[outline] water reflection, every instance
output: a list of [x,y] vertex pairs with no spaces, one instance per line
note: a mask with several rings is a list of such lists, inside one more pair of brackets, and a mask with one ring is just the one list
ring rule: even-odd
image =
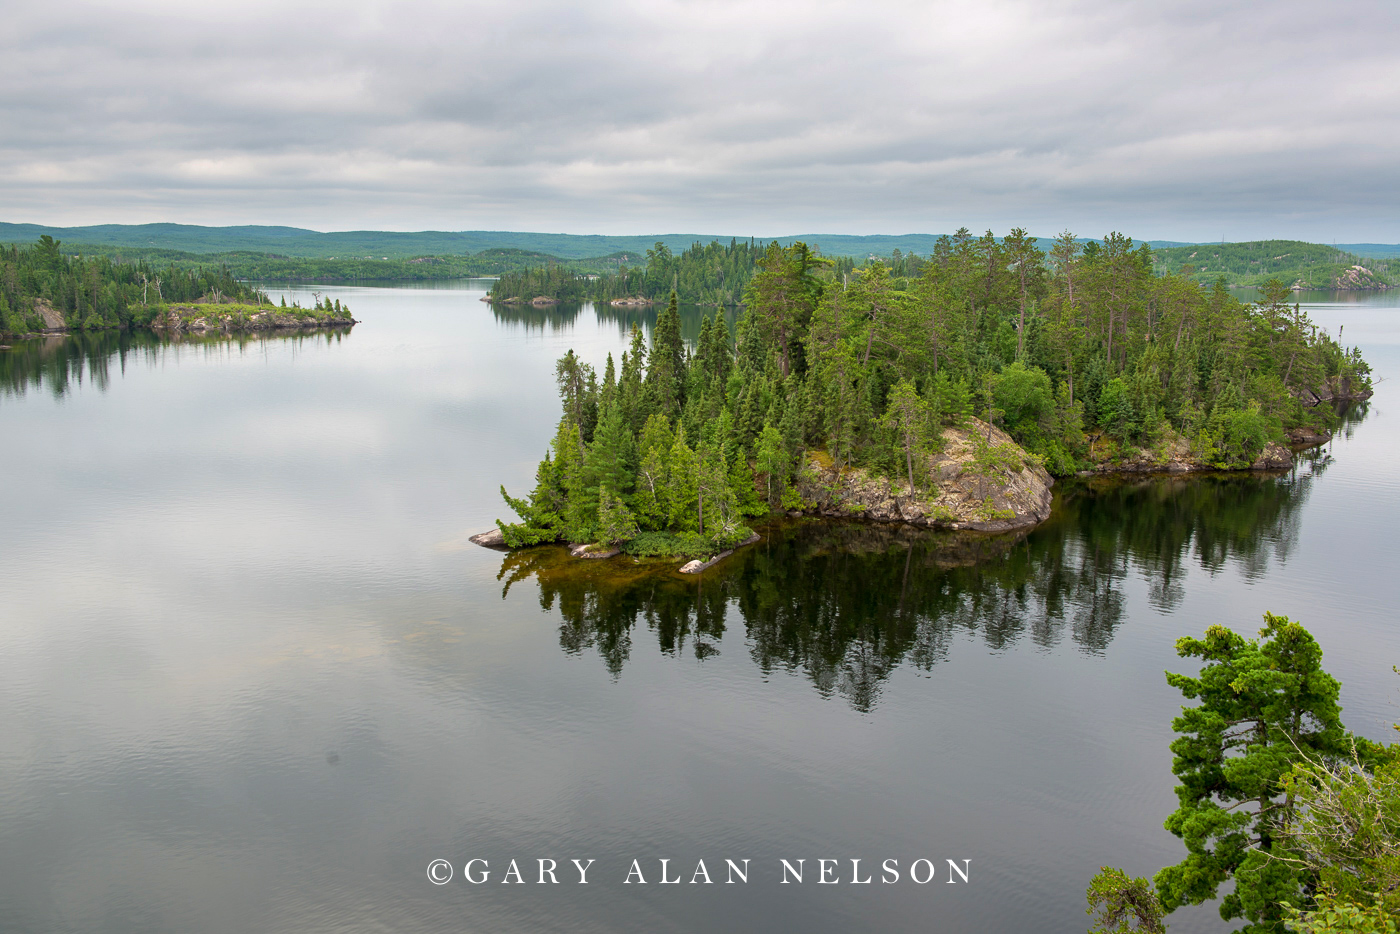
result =
[[310,342],[339,343],[350,331],[349,326],[306,331],[265,331],[236,333],[188,334],[165,338],[149,331],[127,331],[109,330],[47,336],[14,341],[7,350],[0,350],[0,396],[22,396],[28,391],[46,387],[56,399],[87,382],[103,393],[107,390],[114,375],[124,373],[129,364],[157,365],[167,354],[187,352],[186,348],[200,348],[217,353],[245,351],[269,341],[298,345]]
[[1183,601],[1187,566],[1195,563],[1212,575],[1233,564],[1247,580],[1261,577],[1273,561],[1284,561],[1297,546],[1301,512],[1315,478],[1327,468],[1331,456],[1319,450],[1303,457],[1291,473],[1272,476],[1240,474],[1091,479],[1061,486],[1052,518],[1031,533],[996,536],[928,531],[899,525],[813,520],[784,521],[763,529],[764,539],[696,579],[678,575],[673,562],[578,561],[556,546],[524,550],[505,556],[499,573],[505,590],[532,577],[543,609],[560,612],[560,645],[568,654],[595,650],[615,677],[620,676],[642,626],[666,655],[687,652],[702,660],[719,653],[723,636],[738,614],[752,659],[764,673],[781,670],[807,677],[822,695],[840,695],[862,712],[873,708],[890,673],[902,663],[927,671],[948,658],[956,635],[971,635],[996,652],[1027,639],[1046,649],[1067,638],[1083,653],[1104,654],[1125,614],[1124,584],[1131,573],[1146,578],[1152,604],[1172,611]]
[[[589,308],[597,321],[616,325],[619,334],[627,334],[633,325],[640,327],[644,334],[650,335],[659,313],[666,308],[664,304],[649,306],[614,306],[604,303],[561,303],[553,305],[491,305],[492,314],[498,322],[523,325],[527,330],[555,333],[571,330],[584,310]],[[678,309],[681,317],[682,337],[693,343],[698,339],[703,318],[713,318],[716,308],[709,306],[681,304]],[[723,313],[732,333],[738,314],[736,309],[726,308]]]

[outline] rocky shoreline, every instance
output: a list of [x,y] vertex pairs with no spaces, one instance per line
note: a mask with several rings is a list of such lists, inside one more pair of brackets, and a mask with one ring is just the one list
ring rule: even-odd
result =
[[[1151,449],[1133,448],[1118,458],[1078,472],[1081,477],[1119,474],[1217,472],[1222,469],[1199,459],[1186,439],[1177,436]],[[1246,471],[1272,471],[1285,470],[1293,466],[1293,449],[1270,441]],[[1325,435],[1320,441],[1297,445],[1301,449],[1324,443],[1331,435]]]
[[[990,534],[1028,531],[1051,516],[1053,477],[1006,433],[977,418],[969,418],[965,426],[945,428],[942,448],[922,465],[933,483],[911,495],[907,481],[875,476],[863,468],[838,466],[825,451],[810,451],[797,489],[805,508],[788,512],[790,518],[811,517],[860,520],[945,530]],[[1176,435],[1151,450],[1133,448],[1115,459],[1079,472],[1079,476],[1217,472],[1221,469],[1201,460],[1183,437]],[[1270,441],[1247,471],[1281,471],[1292,467],[1295,453],[1328,442],[1332,434],[1315,428],[1298,428],[1288,432],[1289,447]],[[570,555],[586,559],[609,558],[622,550],[587,544],[570,544]],[[469,541],[487,548],[509,551],[499,527],[470,537]],[[701,572],[733,553],[733,548],[705,560],[692,560],[678,570],[687,574]],[[735,548],[759,541],[757,534]]]
[[562,300],[549,296],[539,295],[530,300],[517,296],[500,299],[487,295],[480,299],[483,302],[494,304],[515,305],[531,305],[537,307],[545,307],[560,304]]
[[910,493],[907,481],[873,476],[862,468],[840,468],[823,452],[809,452],[806,468],[799,472],[798,491],[807,507],[793,512],[803,515],[894,521],[935,528],[989,532],[1002,532],[1032,526],[1048,518],[1051,509],[1053,477],[1006,433],[976,418],[969,418],[965,426],[944,428],[942,450],[926,460],[925,473],[934,480],[929,490]]
[[207,333],[213,331],[232,332],[270,330],[291,330],[330,327],[347,327],[359,323],[346,312],[341,314],[309,311],[304,309],[291,309],[274,306],[230,306],[214,304],[182,304],[170,306],[151,320],[149,328],[161,333]]
[[[172,304],[156,312],[147,323],[132,326],[146,328],[163,335],[223,333],[284,330],[303,330],[334,327],[349,327],[360,323],[347,312],[317,312],[309,309],[200,302]],[[64,325],[62,316],[46,303],[35,303],[47,326],[39,331],[22,333],[5,336],[18,340],[55,336],[92,330],[85,327]],[[121,330],[118,325],[107,325],[97,330]]]

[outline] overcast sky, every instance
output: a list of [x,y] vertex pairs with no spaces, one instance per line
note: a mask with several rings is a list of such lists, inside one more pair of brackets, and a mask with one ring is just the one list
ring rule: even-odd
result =
[[1004,2],[666,2],[662,0],[515,0],[487,3],[287,2],[10,3],[0,17],[0,220],[61,224],[158,221],[288,224],[323,229],[503,229],[616,234],[678,232],[738,234],[947,232],[959,226],[1098,236],[1115,228],[1142,239],[1297,237],[1320,241],[1400,240],[1400,2],[1294,2]]

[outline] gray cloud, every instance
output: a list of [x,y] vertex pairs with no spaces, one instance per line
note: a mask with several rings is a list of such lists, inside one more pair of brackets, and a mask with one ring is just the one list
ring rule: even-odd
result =
[[1098,234],[1115,227],[1141,236],[1183,239],[1260,236],[1400,240],[1400,54],[1400,10],[1387,3],[1080,3],[700,2],[519,0],[511,4],[247,3],[207,9],[167,3],[37,5],[11,11],[0,49],[0,195],[6,220],[70,223],[165,220],[211,223],[289,223],[315,227],[495,228],[627,233],[685,229],[730,233],[942,231],[960,225]]

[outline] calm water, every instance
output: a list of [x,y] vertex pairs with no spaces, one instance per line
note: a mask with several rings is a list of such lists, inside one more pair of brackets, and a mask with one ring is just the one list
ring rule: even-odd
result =
[[[1301,618],[1321,640],[1354,729],[1382,740],[1400,715],[1395,529],[1400,528],[1400,437],[1390,380],[1342,436],[1284,478],[1215,477],[1062,487],[1053,519],[1027,536],[987,540],[867,526],[790,523],[699,580],[604,564],[578,568],[547,548],[506,558],[465,542],[504,512],[496,488],[525,492],[557,418],[552,362],[571,346],[594,363],[624,348],[629,317],[578,309],[493,313],[476,284],[410,289],[324,288],[364,321],[347,335],[170,345],[108,336],[25,346],[0,356],[0,484],[5,501],[0,546],[0,930],[21,932],[1084,931],[1083,888],[1104,863],[1146,875],[1184,852],[1160,824],[1173,807],[1169,722],[1182,703],[1161,675],[1179,669],[1172,642],[1215,622],[1252,630],[1265,609]],[[1400,295],[1353,302],[1308,295],[1315,319],[1361,344],[1382,377],[1400,371]],[[1224,931],[1210,906],[1174,917],[1175,932]],[[702,858],[715,884],[660,885],[659,858],[688,882]],[[779,858],[806,859],[805,884],[780,885]],[[752,860],[749,884],[725,885],[725,859]],[[940,867],[935,883],[913,884],[907,870],[920,857]],[[425,872],[435,857],[456,865],[452,882],[434,887]],[[490,883],[463,883],[462,863],[489,859]],[[839,858],[839,885],[815,885],[819,858]],[[539,858],[558,860],[560,885],[536,885]],[[947,859],[970,860],[970,883],[948,885]],[[851,858],[876,871],[874,885],[851,886]],[[900,883],[879,884],[882,860],[899,859]],[[530,885],[499,884],[512,858]],[[569,859],[596,860],[581,886]],[[622,884],[634,857],[648,885]]]

